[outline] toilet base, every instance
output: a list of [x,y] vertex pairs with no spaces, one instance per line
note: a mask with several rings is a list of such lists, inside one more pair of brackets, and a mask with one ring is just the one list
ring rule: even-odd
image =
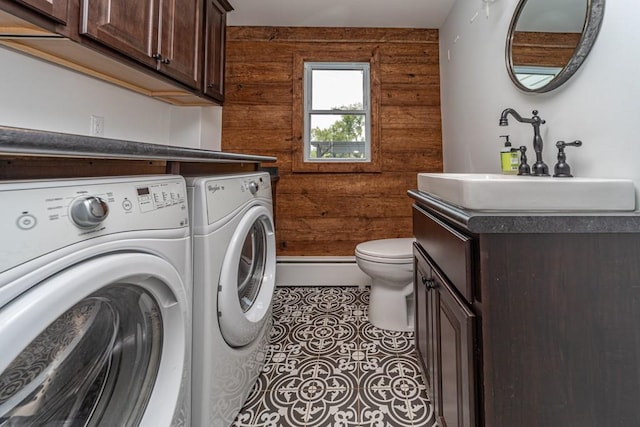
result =
[[397,285],[391,287],[379,280],[374,280],[371,285],[370,292],[368,316],[370,323],[379,328],[385,330],[404,332],[410,332],[414,330],[414,314],[413,283],[411,282],[405,286],[402,290],[398,290]]

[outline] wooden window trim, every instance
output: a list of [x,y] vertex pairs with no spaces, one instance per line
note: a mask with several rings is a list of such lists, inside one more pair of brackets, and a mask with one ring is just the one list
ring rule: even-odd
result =
[[[293,63],[292,130],[292,172],[334,173],[381,172],[380,129],[381,93],[379,71],[379,53],[376,49],[368,55],[358,52],[331,51],[315,52],[299,52],[294,54]],[[371,162],[304,162],[304,66],[304,62],[370,62],[370,77],[371,137],[370,144]]]

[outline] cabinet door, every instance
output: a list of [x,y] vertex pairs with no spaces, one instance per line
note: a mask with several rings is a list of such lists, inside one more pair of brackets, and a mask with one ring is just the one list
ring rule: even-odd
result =
[[203,92],[208,96],[222,102],[224,98],[225,44],[226,20],[226,16],[228,4],[217,0],[206,0],[205,13],[205,54],[204,85]]
[[158,21],[159,13],[158,8],[159,0],[82,0],[81,33],[90,37],[143,63],[156,67],[156,58],[159,53],[157,49],[158,43]]
[[68,17],[68,0],[15,0],[19,3],[26,5],[35,10],[63,24],[66,24]]
[[475,316],[435,267],[433,271],[434,289],[429,293],[433,300],[433,320],[435,352],[435,395],[434,400],[436,416],[440,427],[475,427],[477,416],[476,412],[474,346],[474,338]]
[[159,67],[160,71],[193,88],[200,89],[202,48],[201,44],[202,18],[202,0],[162,0],[161,23],[162,32],[161,37]]
[[428,293],[429,289],[428,285],[432,282],[432,278],[431,269],[418,248],[414,245],[414,302],[415,306],[414,327],[415,347],[427,383],[429,398],[434,399],[433,392],[434,392],[433,383],[433,353],[432,348],[429,344],[433,332],[431,325],[432,309],[429,305]]

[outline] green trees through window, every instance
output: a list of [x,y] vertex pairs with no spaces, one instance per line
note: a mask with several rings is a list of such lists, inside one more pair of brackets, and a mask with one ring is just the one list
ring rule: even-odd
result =
[[[364,156],[365,132],[365,116],[362,114],[344,114],[336,116],[339,118],[329,125],[324,127],[318,126],[311,129],[311,149],[310,154],[312,158],[361,158]],[[358,110],[362,110],[362,104],[357,104],[348,106],[336,107],[332,110],[343,110],[347,111]]]

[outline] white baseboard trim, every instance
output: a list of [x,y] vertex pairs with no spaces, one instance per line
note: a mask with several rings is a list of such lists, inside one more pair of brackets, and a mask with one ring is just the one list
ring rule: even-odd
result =
[[277,257],[276,272],[276,286],[357,286],[361,287],[370,285],[371,278],[365,274],[358,268],[354,256],[334,257],[308,257],[300,256],[298,257]]

